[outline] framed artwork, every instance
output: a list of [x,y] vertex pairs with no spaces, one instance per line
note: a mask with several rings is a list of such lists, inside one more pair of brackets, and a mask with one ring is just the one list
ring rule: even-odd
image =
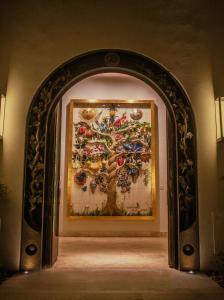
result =
[[111,218],[151,220],[155,219],[157,188],[157,108],[153,101],[145,100],[71,100],[67,107],[66,168],[66,200],[68,204],[68,217],[72,219],[83,218]]

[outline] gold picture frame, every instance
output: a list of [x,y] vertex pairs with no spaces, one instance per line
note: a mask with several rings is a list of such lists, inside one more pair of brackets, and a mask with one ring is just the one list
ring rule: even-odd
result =
[[[67,106],[66,111],[66,141],[65,164],[65,187],[66,191],[65,196],[65,201],[67,201],[67,217],[71,220],[89,219],[112,220],[147,220],[151,221],[155,220],[156,216],[157,202],[158,180],[158,110],[156,105],[153,100],[120,100],[104,99],[106,100],[98,99],[71,99]],[[73,109],[78,108],[96,108],[102,106],[109,107],[112,105],[116,105],[129,108],[138,109],[142,108],[146,108],[150,109],[151,117],[151,149],[152,153],[151,162],[151,192],[152,212],[151,216],[70,216],[71,196],[72,172],[72,145],[73,123]]]

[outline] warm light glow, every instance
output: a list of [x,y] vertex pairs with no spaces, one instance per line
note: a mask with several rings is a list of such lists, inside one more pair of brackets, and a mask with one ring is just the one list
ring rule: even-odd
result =
[[86,238],[64,237],[59,237],[59,256],[54,268],[71,269],[83,269],[87,270],[106,269],[134,269],[142,270],[168,269],[167,260],[167,239],[165,238],[118,238],[94,238],[90,237]]
[[100,269],[148,269],[152,268],[157,269],[162,266],[166,266],[167,263],[166,259],[168,258],[159,255],[148,253],[144,253],[144,255],[139,254],[130,252],[120,253],[114,253],[114,251],[107,251],[107,253],[102,252],[98,251],[97,252],[91,251],[82,251],[85,253],[76,253],[76,255],[70,255],[61,257],[59,256],[56,267],[71,268],[77,268]]
[[90,104],[91,103],[95,103],[96,101],[96,99],[89,99]]
[[1,93],[0,104],[0,139],[4,138],[3,137],[4,126],[5,112],[5,105],[6,99],[4,95],[2,94]]
[[[24,260],[24,262],[22,268],[24,273],[27,274],[29,273],[29,271],[34,269],[36,265],[36,263],[35,259],[32,258],[32,257],[27,257],[25,262]],[[28,273],[25,273],[26,272]]]
[[223,141],[224,139],[224,97],[218,97],[215,102],[215,106],[216,120],[216,131],[217,141]]

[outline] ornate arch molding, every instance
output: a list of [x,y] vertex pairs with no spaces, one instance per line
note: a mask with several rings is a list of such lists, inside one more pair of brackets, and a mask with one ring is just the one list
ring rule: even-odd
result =
[[44,211],[46,205],[51,205],[49,197],[46,197],[46,188],[47,137],[49,129],[49,120],[53,110],[63,94],[74,83],[90,75],[102,72],[118,72],[131,74],[154,86],[162,96],[169,112],[168,132],[169,136],[168,159],[169,166],[168,183],[169,218],[169,239],[172,244],[169,256],[170,265],[181,270],[199,269],[199,251],[197,199],[197,172],[196,149],[196,134],[194,117],[190,102],[180,83],[163,67],[156,62],[142,55],[130,51],[114,50],[102,50],[90,52],[72,59],[55,70],[42,84],[33,98],[28,114],[26,128],[24,187],[23,214],[23,224],[21,250],[21,269],[36,269],[41,268],[44,245],[44,237],[46,231],[43,225]]

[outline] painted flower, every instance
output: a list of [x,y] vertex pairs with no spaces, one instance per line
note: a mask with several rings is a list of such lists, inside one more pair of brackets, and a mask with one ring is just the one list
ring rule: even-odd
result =
[[76,183],[81,186],[85,185],[87,177],[86,173],[82,171],[80,171],[75,174],[75,178],[74,178]]
[[118,166],[122,166],[123,165],[125,161],[123,157],[121,155],[117,160],[117,162]]
[[120,118],[116,120],[114,124],[116,126],[114,127],[120,128],[121,126],[121,119]]
[[133,146],[133,150],[136,152],[138,152],[142,150],[143,146],[141,143],[135,143]]
[[85,131],[85,135],[87,138],[91,138],[93,135],[93,134],[92,130],[89,129]]
[[115,126],[115,127],[119,128],[128,121],[127,118],[127,117],[124,113],[122,117],[117,119],[114,124]]
[[109,114],[110,114],[111,117],[114,117],[116,113],[116,111],[114,110],[110,110]]
[[120,141],[123,137],[124,136],[120,134],[116,134],[115,136],[115,140],[118,141]]
[[86,127],[82,126],[80,126],[79,129],[79,134],[84,134],[86,130]]

